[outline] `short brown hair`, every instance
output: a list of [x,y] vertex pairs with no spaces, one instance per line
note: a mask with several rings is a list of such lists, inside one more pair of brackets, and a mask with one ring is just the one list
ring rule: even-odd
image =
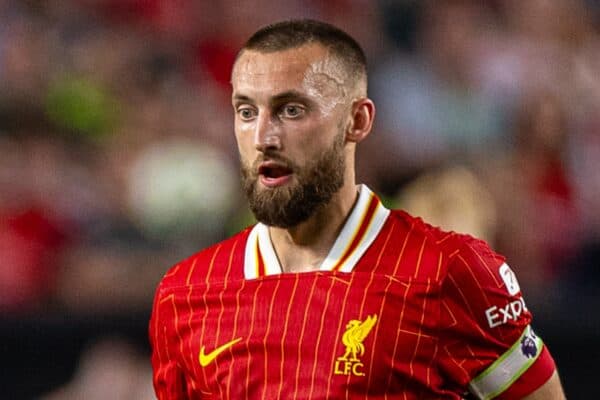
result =
[[324,22],[308,19],[282,21],[268,25],[255,32],[243,46],[238,56],[245,50],[253,50],[261,52],[275,52],[294,48],[313,43],[320,44],[329,50],[343,62],[352,77],[366,77],[366,57],[360,45],[349,34],[334,26]]

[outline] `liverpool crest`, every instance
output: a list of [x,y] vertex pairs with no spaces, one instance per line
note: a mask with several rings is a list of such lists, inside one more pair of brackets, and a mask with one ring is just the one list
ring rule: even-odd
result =
[[363,367],[364,365],[360,359],[364,353],[365,349],[363,342],[374,326],[377,321],[377,315],[368,316],[364,321],[356,320],[350,320],[347,325],[341,340],[343,344],[346,348],[344,354],[336,359],[334,370],[334,374],[339,375],[347,375],[364,376]]

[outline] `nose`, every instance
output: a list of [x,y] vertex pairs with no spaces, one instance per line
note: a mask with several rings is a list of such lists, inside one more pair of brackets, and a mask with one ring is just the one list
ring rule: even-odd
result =
[[281,131],[278,125],[268,113],[264,112],[257,117],[254,139],[255,148],[259,151],[263,153],[270,150],[281,150],[282,145],[281,140]]

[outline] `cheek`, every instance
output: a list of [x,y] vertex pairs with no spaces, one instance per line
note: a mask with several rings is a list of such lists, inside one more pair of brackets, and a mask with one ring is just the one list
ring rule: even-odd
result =
[[328,145],[323,139],[317,134],[315,135],[307,135],[295,141],[295,143],[288,143],[287,149],[289,150],[286,153],[299,165],[305,165],[320,156],[320,155]]
[[236,134],[237,145],[238,149],[239,157],[241,164],[246,166],[250,166],[255,158],[254,154],[254,150],[247,142],[242,135],[241,137]]
[[330,147],[333,143],[334,139],[338,136],[340,130],[338,122],[332,118],[321,118],[320,120],[316,120],[311,125],[306,127],[303,135],[299,135],[301,142],[300,147],[308,151],[313,152]]
[[245,152],[249,150],[254,148],[254,143],[253,136],[247,125],[241,124],[236,122],[234,128],[235,132],[235,136],[239,151],[241,152]]

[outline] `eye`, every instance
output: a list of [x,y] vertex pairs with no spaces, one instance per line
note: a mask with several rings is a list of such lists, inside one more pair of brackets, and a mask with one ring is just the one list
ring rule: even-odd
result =
[[301,117],[304,114],[305,110],[302,106],[294,104],[288,104],[284,106],[283,107],[281,111],[281,115],[286,118],[290,118],[292,119]]
[[237,109],[237,114],[239,115],[240,119],[244,121],[248,121],[252,119],[256,116],[256,112],[253,108],[247,107],[241,107]]

